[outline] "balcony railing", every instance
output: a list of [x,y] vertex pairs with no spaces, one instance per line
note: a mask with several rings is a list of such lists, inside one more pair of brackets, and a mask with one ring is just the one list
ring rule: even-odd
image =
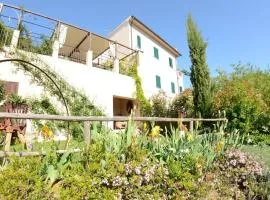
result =
[[[86,65],[100,68],[112,71],[113,70],[125,75],[129,75],[130,68],[136,63],[136,51],[128,47],[106,38],[96,34],[55,19],[17,7],[4,4],[3,8],[0,12],[0,47],[7,46],[12,46],[25,51],[39,54],[52,56],[71,61],[81,63]],[[17,30],[18,35],[14,34],[14,30]],[[117,67],[118,62],[120,66]]]

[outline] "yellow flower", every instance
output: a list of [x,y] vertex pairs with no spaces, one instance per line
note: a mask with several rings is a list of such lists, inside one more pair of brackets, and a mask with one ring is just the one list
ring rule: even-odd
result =
[[143,130],[146,131],[148,130],[148,125],[145,121],[143,124]]
[[222,140],[217,143],[215,147],[215,151],[216,153],[220,153],[223,149],[225,145],[225,142],[223,138]]
[[192,133],[188,133],[190,134],[187,134],[187,141],[190,141],[188,142],[193,141],[194,138]]
[[150,135],[152,135],[150,136],[154,138],[159,136],[160,132],[162,129],[161,130],[160,126],[155,126],[152,130]]
[[42,127],[41,131],[42,135],[46,138],[50,138],[53,134],[52,130],[46,125]]

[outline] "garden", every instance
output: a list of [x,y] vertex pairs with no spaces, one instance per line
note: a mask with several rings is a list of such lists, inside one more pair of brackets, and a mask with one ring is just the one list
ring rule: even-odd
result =
[[[143,116],[154,117],[173,118],[178,120],[172,123],[148,120],[137,122],[131,113],[126,128],[115,132],[102,123],[94,122],[88,127],[79,122],[72,122],[68,124],[64,122],[44,120],[31,120],[35,128],[44,141],[39,142],[38,137],[23,146],[14,140],[8,152],[2,151],[0,162],[0,199],[259,199],[270,199],[270,175],[269,171],[270,163],[269,157],[270,149],[270,120],[269,116],[270,96],[270,72],[261,70],[253,66],[239,64],[233,66],[233,72],[229,73],[221,72],[215,77],[210,77],[209,71],[205,57],[206,44],[196,26],[189,15],[187,25],[188,43],[190,48],[191,68],[190,72],[184,72],[191,78],[192,88],[188,89],[171,99],[162,91],[148,99],[144,95],[141,81],[138,75],[136,65],[132,67],[130,72],[136,83],[136,97]],[[53,84],[41,73],[24,64],[17,64],[17,70],[21,70],[30,77],[34,83],[44,88],[44,95],[39,98],[29,98],[25,99],[15,94],[6,95],[3,85],[0,85],[0,99],[13,106],[27,104],[30,112],[34,114],[63,115],[63,111],[53,104],[50,97],[62,102],[61,95],[64,96],[71,115],[76,116],[102,116],[103,112],[84,94],[68,83],[37,57],[17,51],[15,56],[25,60],[35,60],[44,71],[52,75],[61,87],[61,94]],[[52,140],[57,132],[64,129],[68,129],[72,139],[63,142]],[[189,129],[184,118],[204,119],[227,118],[216,122],[197,120],[194,125],[193,129]],[[91,143],[85,143],[83,136],[85,131],[91,132]]]

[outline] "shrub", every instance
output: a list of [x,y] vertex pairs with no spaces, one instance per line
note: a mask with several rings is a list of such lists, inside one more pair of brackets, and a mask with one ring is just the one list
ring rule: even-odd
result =
[[0,174],[0,185],[1,183],[0,192],[0,198],[3,199],[48,199],[52,198],[52,194],[48,189],[47,185],[43,183],[43,181],[39,174],[39,170],[41,166],[41,158],[13,158],[9,160],[8,168],[7,166]]
[[179,117],[179,113],[180,111],[183,115],[183,117],[192,117],[193,115],[193,100],[192,91],[188,89],[187,89],[182,93],[178,94],[172,101],[169,108],[169,116],[175,118]]
[[224,158],[218,161],[217,163],[220,173],[219,171],[220,176],[225,177],[229,180],[231,184],[235,185],[244,192],[247,199],[267,199],[270,194],[270,184],[269,186],[270,181],[269,174],[264,174],[263,171],[262,165],[260,164],[251,157],[242,152],[233,150],[230,150],[225,153]]
[[[11,158],[9,163],[0,173],[0,194],[1,199],[77,199],[204,199],[210,199],[210,196],[218,197],[221,195],[226,199],[240,197],[244,192],[249,195],[253,191],[264,197],[268,189],[267,183],[261,173],[260,165],[238,152],[228,153],[223,156],[225,150],[234,143],[230,136],[226,136],[223,132],[200,135],[188,133],[184,136],[180,136],[177,129],[165,135],[156,134],[151,136],[144,134],[134,136],[134,123],[129,120],[129,128],[123,133],[115,134],[101,129],[99,132],[95,125],[92,130],[92,143],[89,147],[85,147],[82,152],[71,154],[69,151],[61,155],[55,153],[55,147],[43,157],[29,158]],[[231,194],[231,188],[241,193],[236,197]],[[248,181],[248,187],[242,188],[244,181]],[[246,173],[248,178],[242,179],[242,174]],[[243,180],[240,185],[238,180]],[[206,191],[212,191],[209,195]]]
[[152,106],[152,116],[157,117],[166,117],[168,113],[168,98],[165,93],[164,91],[160,91],[160,92],[155,95],[154,94],[151,98]]
[[270,77],[269,72],[263,72],[257,69],[255,69],[249,66],[241,67],[243,66],[235,66],[233,74],[228,75],[224,74],[220,74],[215,81],[214,100],[214,106],[216,114],[220,110],[226,111],[226,117],[228,118],[229,122],[228,126],[229,130],[239,129],[241,133],[250,133],[258,131],[262,131],[263,127],[268,129],[269,119],[268,115],[270,102],[269,89],[265,86],[270,84]]

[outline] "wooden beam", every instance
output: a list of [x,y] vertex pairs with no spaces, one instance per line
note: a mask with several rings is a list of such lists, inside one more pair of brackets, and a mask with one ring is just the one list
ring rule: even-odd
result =
[[72,55],[76,50],[77,49],[79,48],[81,44],[85,41],[90,34],[90,32],[88,32],[85,36],[77,45],[69,54],[68,57],[71,57]]
[[90,125],[90,121],[85,121],[84,124],[84,140],[87,146],[89,146],[91,142],[91,138]]
[[193,127],[194,129],[193,121],[190,121],[190,122],[189,126],[190,124],[189,130],[192,134],[193,132]]

